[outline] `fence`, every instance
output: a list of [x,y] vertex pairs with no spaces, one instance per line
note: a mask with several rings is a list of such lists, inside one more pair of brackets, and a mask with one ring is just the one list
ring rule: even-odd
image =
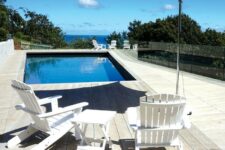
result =
[[[181,70],[202,75],[219,79],[224,80],[225,80],[225,48],[223,47],[213,46],[195,45],[181,44],[180,55],[180,66]],[[173,43],[150,42],[141,42],[140,44],[139,42],[138,57],[139,59],[145,61],[165,66],[173,68],[176,68],[176,56],[178,45]]]
[[0,64],[3,62],[8,55],[13,54],[14,50],[14,43],[13,39],[8,40],[3,42],[0,42]]
[[27,42],[21,41],[21,49],[25,50],[30,49],[51,49],[54,47],[50,45],[39,44],[35,44]]

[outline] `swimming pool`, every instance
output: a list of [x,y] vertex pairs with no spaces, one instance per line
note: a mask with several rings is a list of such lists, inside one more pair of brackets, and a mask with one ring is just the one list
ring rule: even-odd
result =
[[134,78],[114,59],[107,53],[88,53],[64,54],[56,53],[54,54],[27,54],[24,78],[24,82],[30,84],[36,84],[59,83],[66,83],[87,82],[94,82],[115,81],[134,80]]

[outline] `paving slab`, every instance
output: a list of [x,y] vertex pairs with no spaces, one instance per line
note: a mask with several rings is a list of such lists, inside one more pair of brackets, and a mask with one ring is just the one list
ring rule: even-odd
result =
[[[192,117],[193,127],[181,135],[186,149],[196,149],[197,146],[200,149],[225,149],[225,142],[223,142],[223,138],[225,135],[223,126],[225,122],[223,116],[225,112],[224,101],[225,82],[184,72],[183,74],[184,88],[185,94],[188,99],[188,104],[194,109]],[[133,98],[138,96],[138,94],[132,95],[132,92],[138,92],[160,93],[175,93],[176,70],[140,61],[135,58],[125,54],[119,50],[108,51],[121,64],[138,80],[136,81],[127,83],[122,81],[120,85],[113,83],[106,83],[78,84],[63,84],[53,85],[49,84],[44,86],[40,85],[32,85],[35,90],[58,90],[62,89],[66,90],[75,89],[79,89],[79,91],[74,91],[80,99],[84,98],[88,96],[92,98],[99,96],[100,100],[104,101],[110,93],[114,93],[117,100],[114,101],[114,106],[118,107],[116,104],[126,98],[128,103],[132,102]],[[0,131],[4,134],[12,132],[12,135],[16,135],[30,122],[30,118],[26,114],[21,111],[16,111],[14,108],[15,104],[21,103],[20,99],[10,86],[10,81],[13,79],[23,79],[26,52],[64,52],[71,53],[80,51],[78,50],[33,50],[31,51],[17,51],[6,60],[3,65],[0,65],[0,103],[0,120],[1,124]],[[114,140],[114,149],[121,149],[121,142],[125,145],[130,142],[134,142],[132,138],[133,134],[129,132],[126,118],[123,114],[119,113],[112,123],[114,133],[110,133]],[[72,149],[76,144],[72,142],[72,146],[67,142],[72,139],[68,134],[52,148]],[[0,149],[5,149],[4,146],[7,141],[6,141],[0,137]],[[22,148],[16,147],[19,149],[30,149],[33,145]],[[180,90],[183,95],[183,87]],[[102,93],[102,95],[96,94],[98,93]],[[109,84],[113,87],[108,87]],[[91,95],[87,95],[88,92]],[[118,122],[124,122],[121,124]]]

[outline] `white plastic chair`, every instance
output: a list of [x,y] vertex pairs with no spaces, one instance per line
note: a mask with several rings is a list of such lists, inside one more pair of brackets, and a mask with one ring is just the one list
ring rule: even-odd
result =
[[156,94],[158,95],[145,96],[140,99],[140,110],[134,107],[128,108],[127,113],[130,126],[135,132],[135,149],[151,147],[160,147],[171,146],[176,147],[181,150],[183,147],[182,142],[178,139],[179,130],[186,128],[190,128],[191,125],[189,121],[187,116],[186,105],[186,98],[177,95],[167,94]]
[[106,46],[103,44],[98,44],[96,40],[92,40],[92,44],[93,44],[95,50],[102,50],[106,49]]
[[117,47],[117,41],[116,40],[112,40],[111,42],[112,43],[108,45],[109,49],[117,49],[116,45]]
[[130,49],[130,45],[128,40],[124,40],[123,45],[123,49]]
[[[62,97],[63,96],[58,96],[50,97],[42,99],[37,98],[31,86],[28,85],[22,82],[16,80],[12,80],[12,86],[18,93],[24,103],[25,104],[16,105],[16,109],[18,110],[22,110],[29,114],[31,117],[33,121],[28,127],[25,131],[23,131],[18,135],[9,140],[7,144],[8,148],[12,148],[23,141],[34,133],[38,131],[39,130],[48,134],[50,135],[31,150],[40,150],[48,148],[51,145],[59,139],[74,127],[74,126],[75,125],[71,123],[72,119],[81,112],[83,107],[88,105],[88,103],[84,102],[72,105],[67,107],[61,108],[58,107],[58,99]],[[46,104],[48,103],[52,104],[51,105],[52,111],[50,112],[45,113],[42,108],[41,105]]]

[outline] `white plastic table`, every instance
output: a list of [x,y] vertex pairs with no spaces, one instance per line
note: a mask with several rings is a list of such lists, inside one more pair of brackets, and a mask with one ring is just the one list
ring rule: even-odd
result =
[[[94,124],[99,125],[104,135],[103,143],[101,148],[105,149],[106,142],[108,142],[111,147],[111,142],[109,137],[108,135],[110,122],[113,118],[115,116],[116,112],[114,111],[98,110],[86,109],[77,116],[75,117],[74,121],[71,122],[74,123],[76,127],[78,127],[79,122],[80,123],[85,124]],[[85,136],[85,133],[79,128],[74,129],[76,130],[80,130],[78,131],[81,135],[82,137],[82,139],[86,144],[90,145],[90,142],[88,142]],[[80,146],[79,145],[77,149],[79,149],[79,148]],[[80,149],[84,149],[85,148],[80,148]],[[90,149],[90,146],[89,148],[86,149]],[[93,132],[95,132],[94,130]]]

